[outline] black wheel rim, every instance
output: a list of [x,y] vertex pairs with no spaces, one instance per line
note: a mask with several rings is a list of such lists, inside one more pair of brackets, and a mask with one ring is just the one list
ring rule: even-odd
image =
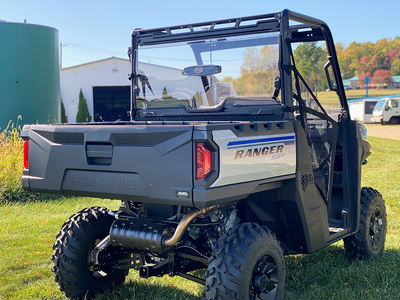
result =
[[371,218],[369,233],[369,242],[372,248],[375,249],[379,248],[382,242],[383,232],[383,214],[380,208],[376,207],[373,212]]
[[[101,267],[99,266],[95,266],[94,247],[102,240],[98,238],[92,246],[88,254],[88,266],[90,273],[91,277],[95,280],[99,282],[103,282],[107,281],[112,277],[114,276],[115,270],[112,266],[102,265]],[[103,256],[107,256],[109,252],[110,251],[108,251],[111,246],[108,247],[108,248],[100,253]]]
[[250,299],[254,300],[257,299],[264,299],[262,300],[271,299],[275,299],[275,295],[277,290],[278,284],[278,270],[275,261],[272,256],[268,255],[264,255],[256,264],[253,271],[253,276],[252,281],[250,287]]

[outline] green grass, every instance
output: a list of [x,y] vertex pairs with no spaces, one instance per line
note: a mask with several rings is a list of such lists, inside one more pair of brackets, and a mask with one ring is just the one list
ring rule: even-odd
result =
[[[400,89],[369,89],[368,92],[368,97],[375,97],[391,95],[400,94]],[[365,98],[366,94],[366,90],[364,89],[356,89],[352,90],[345,90],[347,99],[352,98]],[[318,92],[318,99],[323,100],[334,100],[338,99],[336,93],[336,92],[331,91],[329,92]]]
[[368,139],[372,146],[372,153],[368,160],[368,164],[363,167],[362,186],[369,186],[375,188],[382,194],[386,204],[388,220],[387,237],[384,254],[380,258],[363,261],[351,261],[346,258],[342,240],[310,255],[294,255],[286,258],[286,280],[285,299],[307,300],[328,299],[400,299],[400,269],[396,266],[400,266],[400,205],[398,198],[400,191],[400,141],[396,140],[370,137]]
[[[54,276],[51,272],[51,263],[52,245],[59,230],[69,216],[83,208],[91,206],[106,206],[112,209],[118,209],[120,201],[80,198],[61,198],[61,199],[42,201],[34,203],[11,203],[0,205],[0,299],[65,299],[64,295],[58,290],[58,286],[53,280]],[[202,287],[195,283],[190,282],[178,277],[170,278],[153,278],[145,280],[139,278],[136,271],[131,271],[125,284],[115,291],[100,295],[95,299],[142,299],[146,297],[150,299],[202,299]]]
[[[285,299],[307,300],[334,299],[400,299],[400,203],[397,198],[400,193],[400,141],[369,137],[368,139],[372,146],[372,153],[363,169],[362,185],[374,187],[379,190],[385,199],[388,217],[388,235],[384,254],[380,258],[364,261],[353,261],[346,258],[342,242],[338,242],[310,255],[297,255],[286,257],[286,278]],[[59,198],[34,202],[4,201],[0,206],[0,299],[66,299],[52,278],[50,257],[52,253],[52,245],[61,226],[70,215],[85,207],[98,205],[116,209],[119,205],[119,201],[79,198]],[[113,290],[97,296],[95,300],[116,299],[203,299],[204,295],[201,285],[176,277],[153,278],[146,280],[138,278],[137,272],[131,270],[125,284]],[[17,183],[15,188],[20,188]]]

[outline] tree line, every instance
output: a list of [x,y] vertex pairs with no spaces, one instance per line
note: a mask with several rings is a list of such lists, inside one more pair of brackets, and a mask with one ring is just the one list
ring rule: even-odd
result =
[[375,43],[368,42],[362,43],[352,42],[346,49],[341,42],[335,45],[341,70],[345,79],[347,79],[357,75],[359,76],[359,84],[364,84],[364,77],[372,77],[374,83],[380,84],[385,83],[390,83],[392,76],[400,75],[400,37],[396,36],[395,38],[391,39],[386,38],[379,40]]
[[239,70],[240,76],[237,78],[233,78],[229,76],[223,78],[222,81],[231,83],[238,96],[249,95],[264,95],[273,93],[274,88],[273,83],[274,78],[278,75],[278,48],[273,45],[266,45],[261,48],[253,47],[248,47],[243,53],[243,62]]
[[[337,43],[335,46],[343,79],[349,79],[355,76],[359,76],[359,85],[365,85],[365,77],[371,77],[371,83],[380,85],[392,82],[392,76],[400,75],[400,37],[396,36],[395,38],[391,39],[384,38],[374,43],[369,42],[365,43],[352,42],[347,48],[341,43]],[[274,88],[273,80],[278,74],[278,50],[276,46],[269,45],[261,48],[252,47],[246,48],[243,54],[243,62],[240,68],[240,77],[234,78],[229,76],[222,79],[225,82],[231,82],[235,90],[238,95],[272,95]],[[328,84],[324,70],[324,66],[328,59],[328,54],[325,45],[317,42],[307,42],[298,44],[295,48],[294,55],[296,67],[302,76],[314,92],[323,91],[328,88]]]

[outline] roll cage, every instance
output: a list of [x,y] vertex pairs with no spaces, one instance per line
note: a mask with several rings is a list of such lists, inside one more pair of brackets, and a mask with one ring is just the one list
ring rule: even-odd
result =
[[[295,66],[291,44],[304,42],[325,41],[329,59],[327,66],[332,67],[332,72],[336,85],[334,89],[338,95],[342,110],[342,118],[348,118],[348,108],[332,35],[328,26],[323,21],[285,9],[282,12],[238,18],[227,19],[209,22],[205,22],[151,29],[135,29],[132,33],[132,44],[128,51],[131,62],[132,71],[130,75],[131,83],[131,108],[130,112],[131,120],[140,119],[145,114],[137,114],[137,109],[135,98],[138,93],[138,81],[140,77],[138,66],[138,48],[142,46],[151,46],[192,41],[206,39],[221,39],[225,37],[231,37],[264,33],[278,33],[279,57],[279,63],[280,83],[277,87],[280,91],[283,107],[282,111],[283,117],[287,119],[294,118],[294,111],[302,108],[301,94],[299,83],[302,78]],[[306,87],[315,101],[319,102],[303,80]],[[298,100],[299,108],[294,108],[293,98]],[[221,113],[222,109],[219,107],[213,111]],[[294,74],[295,81],[293,86],[292,74]],[[205,90],[207,82],[203,80]],[[196,56],[196,60],[199,65],[200,61]],[[207,110],[209,114],[214,110]],[[193,114],[188,118],[193,119]],[[293,88],[295,86],[295,94]]]

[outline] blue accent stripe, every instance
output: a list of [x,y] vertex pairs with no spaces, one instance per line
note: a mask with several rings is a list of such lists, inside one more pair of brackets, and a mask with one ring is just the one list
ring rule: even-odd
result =
[[238,146],[251,144],[258,143],[274,142],[279,141],[290,140],[294,140],[295,138],[294,134],[292,135],[280,137],[268,138],[257,139],[240,141],[233,141],[228,143],[227,146]]

